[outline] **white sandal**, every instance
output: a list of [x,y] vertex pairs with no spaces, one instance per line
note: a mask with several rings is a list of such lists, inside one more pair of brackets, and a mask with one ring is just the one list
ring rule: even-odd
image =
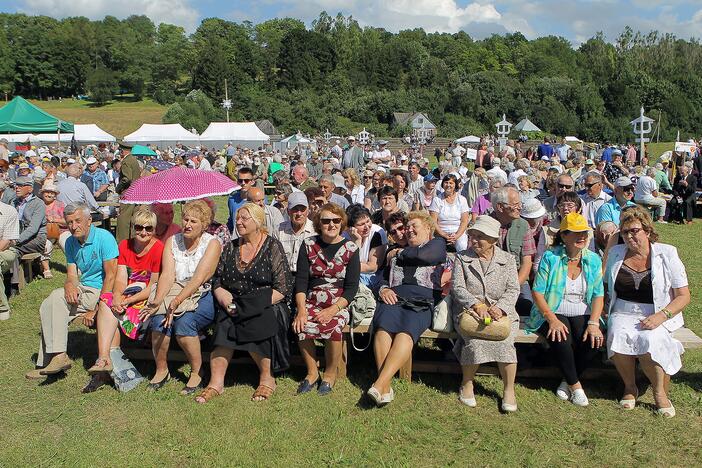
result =
[[477,406],[477,402],[474,395],[470,397],[465,397],[463,394],[463,386],[459,387],[458,398],[461,403],[469,407],[474,408]]

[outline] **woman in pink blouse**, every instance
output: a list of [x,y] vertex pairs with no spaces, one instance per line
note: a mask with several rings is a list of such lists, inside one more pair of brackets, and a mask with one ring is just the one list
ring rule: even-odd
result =
[[[67,228],[64,218],[64,203],[56,199],[59,192],[56,186],[50,181],[43,185],[40,194],[45,204],[47,227],[47,239],[44,253],[41,258],[42,269],[44,278],[48,279],[53,277],[50,268],[49,263],[54,247],[54,241],[57,241],[63,251],[66,240],[70,235]],[[57,225],[58,229],[58,237],[53,236],[55,227],[49,227],[53,224]],[[52,234],[52,238],[48,237]]]

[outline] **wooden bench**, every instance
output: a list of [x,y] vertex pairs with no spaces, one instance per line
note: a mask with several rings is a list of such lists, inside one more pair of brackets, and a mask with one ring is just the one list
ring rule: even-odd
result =
[[27,283],[33,279],[33,263],[42,256],[40,253],[29,253],[21,256],[18,263],[18,288],[20,291],[25,288]]
[[[461,367],[457,362],[435,361],[418,361],[414,362],[411,356],[400,370],[399,375],[401,379],[411,381],[412,371],[431,373],[461,373]],[[702,348],[702,339],[689,329],[682,328],[675,331],[673,336],[681,342],[685,349],[695,349]],[[533,333],[529,334],[525,333],[525,318],[521,317],[519,331],[515,337],[515,344],[528,344],[532,345],[539,344],[546,345],[546,340],[540,335]],[[350,327],[346,326],[343,331],[344,335],[342,361],[339,367],[339,376],[343,377],[347,376],[348,354],[348,344],[351,332]],[[430,329],[421,334],[421,339],[459,339],[458,333],[454,332],[447,333],[434,331]],[[531,369],[519,370],[517,374],[521,377],[541,377],[553,375],[552,369]],[[367,334],[370,327],[368,318],[353,330],[353,334]],[[497,367],[481,366],[478,373],[492,375],[497,374]]]

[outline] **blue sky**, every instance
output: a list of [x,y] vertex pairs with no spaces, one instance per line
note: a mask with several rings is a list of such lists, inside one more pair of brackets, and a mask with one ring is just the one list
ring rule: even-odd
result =
[[655,29],[685,38],[702,36],[702,0],[430,0],[229,0],[0,0],[0,12],[20,12],[58,17],[83,15],[96,20],[108,14],[122,18],[134,13],[145,14],[157,22],[167,22],[184,26],[191,33],[204,17],[219,17],[239,22],[246,20],[257,22],[272,18],[288,16],[304,20],[308,25],[323,9],[333,16],[338,12],[353,16],[362,24],[383,27],[392,31],[422,26],[427,31],[455,32],[463,30],[475,37],[483,37],[492,33],[520,31],[529,38],[555,34],[565,37],[576,46],[599,31],[603,31],[609,40],[615,39],[626,25],[645,32]]

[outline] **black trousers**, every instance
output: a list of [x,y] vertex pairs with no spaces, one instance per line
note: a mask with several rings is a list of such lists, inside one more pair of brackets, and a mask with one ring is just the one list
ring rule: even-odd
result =
[[566,341],[559,342],[546,338],[549,329],[548,321],[539,328],[538,333],[547,339],[548,343],[550,347],[549,351],[554,358],[566,381],[569,385],[573,385],[580,381],[580,377],[600,350],[591,347],[590,340],[583,342],[583,336],[587,328],[587,323],[590,314],[573,317],[568,317],[556,314],[557,319],[565,324],[569,331]]

